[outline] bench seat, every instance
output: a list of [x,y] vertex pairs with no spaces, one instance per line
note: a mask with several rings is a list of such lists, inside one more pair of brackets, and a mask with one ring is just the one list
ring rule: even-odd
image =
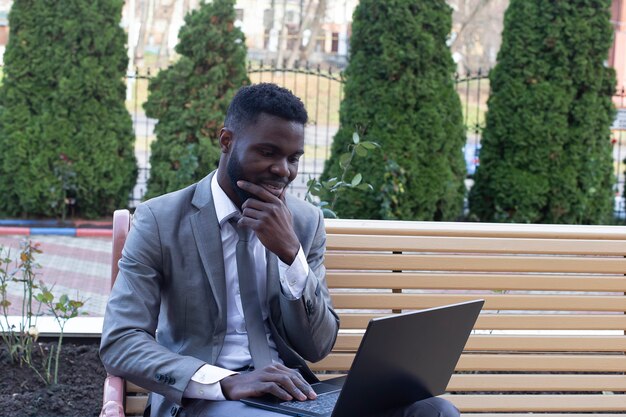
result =
[[[554,417],[599,414],[609,416],[626,413],[626,228],[619,226],[583,226],[345,220],[326,220],[327,252],[326,256],[327,278],[334,306],[341,318],[340,332],[332,354],[310,367],[323,379],[347,372],[370,318],[480,298],[485,298],[485,305],[444,396],[458,406],[464,416],[515,417],[537,413]],[[141,414],[145,400],[142,388],[126,384],[126,411],[128,415]]]

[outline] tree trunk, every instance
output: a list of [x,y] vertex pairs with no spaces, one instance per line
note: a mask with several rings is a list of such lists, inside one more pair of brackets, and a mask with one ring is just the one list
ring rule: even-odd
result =
[[283,0],[283,13],[279,35],[277,56],[276,63],[278,68],[282,67],[282,62],[284,58],[285,51],[287,43],[287,28],[286,24],[287,12],[286,7],[287,9],[287,0]]
[[[478,4],[474,7],[467,7],[467,3],[463,5],[463,10],[461,22],[461,25],[459,29],[456,34],[456,36],[449,46],[452,49],[461,38],[464,31],[468,26],[476,17],[492,0],[478,0]],[[465,13],[469,8],[469,14],[466,15]]]
[[327,0],[319,0],[313,20],[311,24],[311,33],[309,42],[306,46],[300,53],[300,61],[308,61],[310,54],[314,51],[318,36],[325,17],[327,6]]
[[166,68],[169,63],[169,47],[168,49],[169,32],[173,17],[173,14],[175,6],[173,0],[168,4],[162,4],[161,8],[162,12],[161,18],[165,19],[166,25],[161,38],[157,60],[157,66],[160,68]]
[[314,15],[317,8],[314,8],[314,0],[309,0],[307,6],[306,11],[302,19],[299,30],[296,37],[295,47],[291,51],[287,61],[286,68],[293,68],[295,62],[299,57],[300,54],[303,49],[302,42],[305,30],[310,30]]

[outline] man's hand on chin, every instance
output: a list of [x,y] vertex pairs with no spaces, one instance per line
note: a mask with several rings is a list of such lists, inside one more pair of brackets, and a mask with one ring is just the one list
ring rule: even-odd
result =
[[255,196],[257,198],[250,198],[242,204],[242,217],[238,224],[250,228],[256,232],[258,238],[265,247],[275,254],[287,265],[292,265],[300,247],[300,243],[293,229],[292,216],[285,203],[284,195],[286,187],[281,190],[278,196],[262,186],[241,180],[236,184],[245,191]]
[[291,369],[281,364],[273,364],[265,367],[265,368],[246,373],[237,374],[226,377],[220,381],[221,387],[225,397],[229,400],[238,400],[248,397],[258,397],[267,394],[271,394],[284,401],[296,400],[303,401],[317,397],[314,391],[308,383],[303,378],[298,371]]

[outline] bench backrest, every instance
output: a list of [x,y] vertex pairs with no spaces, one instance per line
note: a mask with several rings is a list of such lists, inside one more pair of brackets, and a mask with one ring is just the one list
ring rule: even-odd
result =
[[617,226],[540,225],[329,220],[326,226],[328,236],[326,257],[327,277],[334,304],[341,317],[341,332],[332,354],[312,367],[321,372],[328,370],[343,372],[348,370],[368,320],[372,317],[480,298],[487,301],[447,390],[456,394],[452,399],[463,412],[561,412],[626,411],[626,356],[626,296],[626,228]]
[[[448,387],[448,397],[464,412],[590,412],[626,412],[626,335],[626,228],[617,226],[575,226],[346,220],[327,220],[327,278],[334,305],[341,318],[341,330],[332,353],[322,361],[311,366],[321,379],[348,371],[369,318],[479,298],[487,301]],[[130,414],[140,414],[143,408],[143,390],[127,383],[126,411]],[[120,227],[128,231],[127,217],[120,216]]]

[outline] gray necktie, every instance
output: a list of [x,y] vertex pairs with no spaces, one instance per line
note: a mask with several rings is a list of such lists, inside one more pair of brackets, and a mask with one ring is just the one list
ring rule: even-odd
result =
[[237,225],[238,217],[229,219],[229,221],[236,231],[239,238],[236,248],[236,258],[241,299],[249,343],[249,347],[255,369],[260,369],[272,363],[271,355],[266,333],[259,299],[256,284],[255,268],[253,255],[249,247],[249,240],[250,234],[248,229]]

